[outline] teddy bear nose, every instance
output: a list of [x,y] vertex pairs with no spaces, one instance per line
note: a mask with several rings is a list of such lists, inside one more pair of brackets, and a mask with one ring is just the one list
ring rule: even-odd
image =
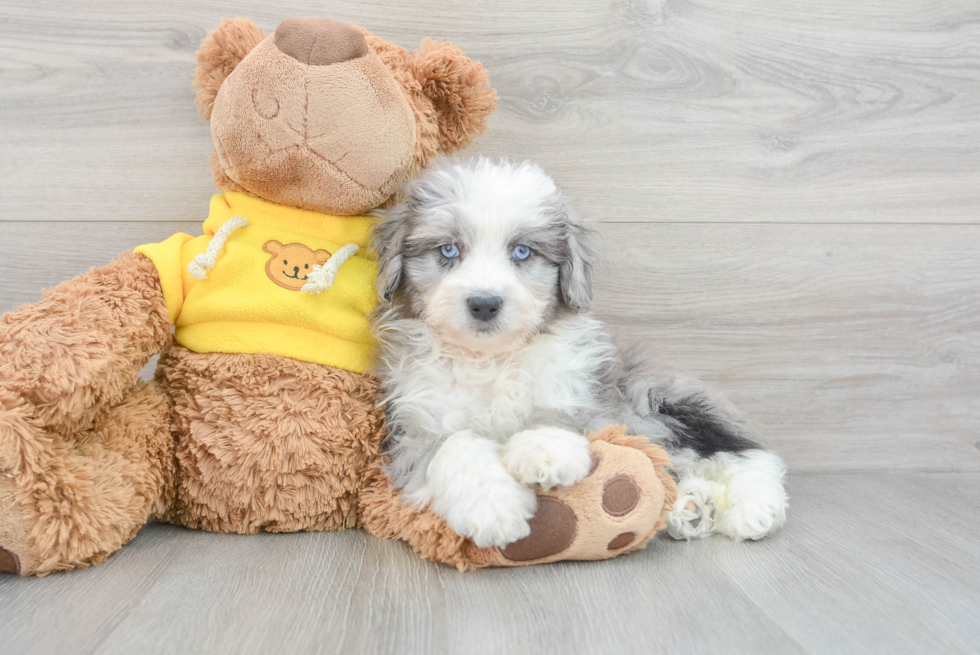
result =
[[317,66],[323,66],[355,59],[365,55],[370,51],[362,32],[353,25],[325,18],[305,17],[307,18],[290,18],[282,21],[275,31],[275,43],[279,50],[302,63]]

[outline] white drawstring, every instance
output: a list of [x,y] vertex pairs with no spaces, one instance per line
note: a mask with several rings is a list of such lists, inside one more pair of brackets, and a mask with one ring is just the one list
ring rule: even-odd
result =
[[[207,271],[214,269],[219,254],[232,232],[238,229],[249,225],[249,221],[240,215],[231,218],[222,225],[208,243],[205,252],[197,255],[187,266],[189,272],[196,280],[203,280],[207,278]],[[351,257],[355,255],[360,251],[360,247],[356,244],[351,243],[344,246],[331,256],[325,264],[314,266],[301,290],[307,293],[318,294],[331,288],[338,272],[340,267]]]
[[226,221],[218,230],[207,245],[205,253],[198,254],[187,266],[188,270],[192,277],[198,280],[203,280],[207,278],[206,272],[214,268],[219,254],[231,233],[237,229],[249,225],[248,220],[240,216],[235,216]]
[[314,267],[307,277],[307,281],[300,290],[307,293],[318,294],[331,288],[341,265],[360,251],[360,247],[356,244],[351,243],[344,246],[334,253],[326,263]]

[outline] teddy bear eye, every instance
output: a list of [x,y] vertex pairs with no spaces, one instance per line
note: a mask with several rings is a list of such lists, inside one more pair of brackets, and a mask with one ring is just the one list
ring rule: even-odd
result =
[[286,260],[284,260],[284,265],[288,265],[288,261]]
[[307,264],[305,264],[304,267],[304,269],[309,269],[309,265]]

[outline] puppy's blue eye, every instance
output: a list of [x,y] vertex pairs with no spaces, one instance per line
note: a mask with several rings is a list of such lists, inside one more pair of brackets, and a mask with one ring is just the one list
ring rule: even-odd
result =
[[445,244],[441,246],[440,251],[443,256],[448,259],[453,259],[459,256],[459,252],[458,247],[452,244]]
[[531,254],[531,250],[529,246],[523,245],[519,245],[514,249],[513,254],[514,258],[521,261],[527,260]]

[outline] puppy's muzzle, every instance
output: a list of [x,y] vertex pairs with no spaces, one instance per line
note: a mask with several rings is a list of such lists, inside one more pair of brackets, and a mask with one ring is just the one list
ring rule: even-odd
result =
[[502,305],[502,299],[498,296],[475,296],[467,299],[467,306],[472,317],[480,321],[487,322],[493,320],[498,315]]

